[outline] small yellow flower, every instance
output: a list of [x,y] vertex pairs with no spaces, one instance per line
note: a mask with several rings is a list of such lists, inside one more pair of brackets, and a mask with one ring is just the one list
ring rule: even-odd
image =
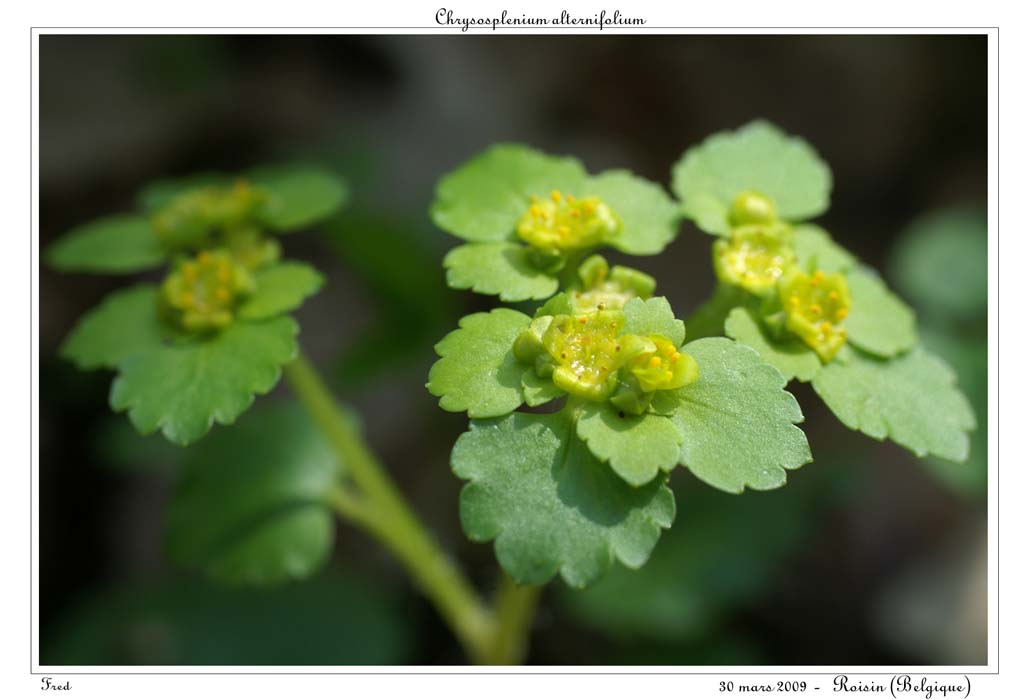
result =
[[643,392],[649,393],[660,390],[672,390],[680,388],[696,380],[699,374],[699,366],[690,355],[682,353],[668,340],[660,336],[625,336],[622,344],[635,344],[636,348],[632,358],[627,360],[627,367],[638,383]]
[[799,270],[793,270],[780,280],[778,289],[780,302],[786,314],[786,328],[797,336],[817,353],[823,362],[829,362],[845,344],[847,335],[843,324],[851,307],[851,299],[846,281],[841,273],[827,275],[820,270],[809,276]]
[[786,223],[748,224],[733,229],[728,239],[715,242],[713,259],[716,274],[721,281],[744,289],[754,294],[765,295],[775,288],[777,282],[789,268],[796,264],[796,257],[792,245],[792,228]]
[[570,394],[597,401],[607,398],[616,387],[621,347],[618,341],[618,335],[624,321],[624,316],[619,310],[600,310],[595,312],[554,316],[542,338],[542,343],[554,364],[552,380],[556,386]]
[[547,255],[560,255],[572,250],[578,250],[597,246],[613,238],[621,228],[616,215],[597,196],[578,199],[571,195],[554,190],[548,199],[535,198],[517,224],[516,231],[520,239]]

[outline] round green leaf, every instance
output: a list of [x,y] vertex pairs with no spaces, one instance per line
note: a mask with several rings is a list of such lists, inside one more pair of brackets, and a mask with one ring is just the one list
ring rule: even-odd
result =
[[49,247],[46,254],[47,263],[62,271],[75,272],[125,274],[156,267],[165,261],[165,253],[155,232],[147,219],[141,216],[125,214],[106,217],[75,228]]
[[816,353],[801,341],[795,338],[777,339],[770,336],[749,310],[739,307],[731,311],[725,322],[725,334],[744,345],[750,347],[760,355],[762,360],[776,368],[787,382],[795,378],[805,382],[812,380],[823,366]]
[[915,316],[912,310],[888,290],[879,277],[865,270],[855,269],[847,274],[847,281],[853,304],[845,323],[848,342],[865,351],[884,357],[890,357],[913,348],[917,342]]
[[467,412],[470,417],[477,418],[500,416],[511,412],[523,403],[522,378],[525,368],[513,355],[512,349],[515,339],[530,323],[529,317],[512,309],[498,308],[488,313],[477,313],[461,318],[458,329],[445,336],[434,348],[440,359],[430,369],[427,387],[431,394],[440,398],[439,405],[445,410],[455,412]]
[[196,567],[223,583],[263,585],[310,576],[327,560],[334,538],[334,520],[326,500],[336,481],[337,463],[331,449],[303,411],[296,404],[284,403],[254,411],[240,419],[231,431],[219,432],[190,451],[168,511],[166,541],[171,556],[183,566]]
[[286,166],[269,166],[251,170],[247,175],[251,181],[268,195],[268,200],[263,203],[259,215],[264,224],[279,232],[294,232],[308,227],[333,214],[345,204],[348,194],[345,184],[338,176],[322,168],[290,165]]
[[298,326],[294,320],[284,316],[258,322],[237,321],[216,335],[189,343],[163,347],[131,356],[121,363],[121,371],[111,388],[110,405],[117,411],[127,410],[133,425],[144,435],[159,429],[172,442],[183,445],[195,442],[209,431],[213,423],[230,424],[252,404],[255,394],[268,393],[280,379],[281,366],[296,356]]
[[527,210],[531,196],[546,196],[555,189],[578,196],[587,174],[578,160],[566,157],[554,157],[524,146],[512,144],[498,144],[476,156],[442,179],[437,186],[436,198],[431,208],[432,220],[443,230],[469,241],[499,241],[511,238],[518,220]]
[[661,187],[624,170],[611,170],[590,178],[583,191],[585,195],[599,197],[615,212],[621,223],[621,228],[617,236],[611,241],[611,245],[621,251],[635,255],[653,255],[659,253],[675,238],[681,214],[677,206]]
[[451,458],[456,476],[471,481],[462,489],[460,509],[463,528],[472,541],[493,541],[499,563],[514,580],[523,584],[543,584],[558,572],[571,587],[582,588],[604,575],[616,559],[633,569],[645,564],[663,529],[670,527],[675,515],[675,498],[660,478],[641,488],[632,488],[594,457],[576,436],[572,417],[564,411],[555,414],[535,415],[517,413],[502,419],[472,422],[470,429],[458,439]]
[[800,221],[817,216],[828,208],[832,181],[831,172],[813,148],[801,139],[788,136],[777,127],[765,121],[754,121],[734,132],[722,132],[711,136],[698,146],[688,149],[674,167],[672,189],[681,202],[684,213],[703,231],[724,236],[729,232],[728,213],[732,200],[743,191],[752,190],[768,196],[775,202],[780,216],[787,221]]
[[682,436],[671,420],[666,416],[647,413],[640,415],[624,415],[606,401],[601,404],[592,403],[585,406],[577,421],[576,430],[578,437],[584,441],[597,459],[609,463],[614,472],[632,486],[642,486],[653,481],[660,471],[669,471],[677,465]]
[[510,242],[466,243],[450,251],[443,260],[447,271],[447,285],[455,289],[470,289],[480,294],[497,295],[503,301],[511,302],[548,298],[558,290],[557,278],[535,267],[529,259],[530,247]]
[[281,314],[299,307],[306,298],[316,293],[324,282],[324,277],[315,269],[304,263],[286,261],[262,269],[255,274],[256,292],[239,307],[238,314],[240,318],[251,319],[260,319]]
[[795,227],[793,244],[797,257],[799,267],[808,274],[812,274],[815,270],[820,270],[828,274],[839,272],[845,272],[853,267],[857,262],[854,256],[833,241],[828,232],[818,226],[810,224],[803,224]]
[[795,469],[811,461],[811,453],[804,432],[794,424],[804,419],[795,397],[782,389],[786,384],[777,369],[763,362],[755,350],[725,338],[707,338],[688,343],[683,349],[697,360],[700,369],[699,380],[672,393],[680,400],[672,419],[683,435],[680,462],[704,482],[731,493],[741,493],[746,486],[758,490],[777,488],[786,482],[786,470]]
[[625,323],[620,331],[624,334],[649,335],[657,335],[664,336],[677,347],[681,346],[685,337],[685,328],[683,322],[675,318],[674,313],[665,297],[654,297],[645,301],[639,298],[634,298],[628,301],[622,309],[625,316]]
[[127,357],[140,352],[160,347],[164,339],[173,334],[172,330],[161,322],[158,311],[159,289],[153,285],[139,285],[119,290],[109,295],[97,306],[82,317],[62,345],[60,353],[63,357],[73,362],[82,370],[104,368],[113,369]]
[[974,414],[967,399],[956,386],[955,374],[945,363],[920,348],[916,348],[908,353],[888,359],[880,359],[856,349],[846,349],[813,380],[813,387],[832,411],[846,426],[879,440],[890,439],[922,457],[930,454],[961,463],[968,457],[969,433],[976,425]]

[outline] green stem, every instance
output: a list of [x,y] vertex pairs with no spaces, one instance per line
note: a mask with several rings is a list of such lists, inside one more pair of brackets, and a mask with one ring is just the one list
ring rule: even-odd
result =
[[507,574],[502,574],[497,593],[495,605],[497,620],[497,627],[488,659],[489,663],[497,665],[512,665],[521,663],[524,659],[528,645],[528,638],[541,588],[536,586],[519,586]]
[[492,641],[496,625],[491,611],[484,606],[474,590],[428,533],[369,449],[352,422],[340,408],[310,362],[301,354],[284,368],[284,375],[294,392],[335,450],[347,473],[360,490],[360,496],[345,488],[339,488],[331,496],[332,505],[340,516],[353,522],[381,541],[402,563],[454,632],[473,661],[483,662],[491,658]]

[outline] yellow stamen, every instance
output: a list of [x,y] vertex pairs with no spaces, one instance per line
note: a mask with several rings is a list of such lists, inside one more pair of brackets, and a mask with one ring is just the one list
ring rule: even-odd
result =
[[654,356],[649,359],[648,366],[653,369],[660,367],[662,363],[659,357]]
[[551,197],[554,203],[560,203],[562,197],[560,191],[555,189],[551,193]]

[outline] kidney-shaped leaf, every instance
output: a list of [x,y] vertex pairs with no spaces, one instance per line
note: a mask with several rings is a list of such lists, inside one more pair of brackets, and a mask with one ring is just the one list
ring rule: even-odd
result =
[[729,492],[740,493],[747,487],[759,490],[777,488],[786,482],[786,470],[795,469],[811,461],[811,453],[804,432],[794,424],[804,420],[795,398],[783,389],[785,382],[778,370],[762,361],[756,351],[725,338],[707,338],[688,343],[684,348],[699,364],[699,379],[675,392],[679,402],[673,417],[683,436],[681,463],[704,482]]
[[576,436],[572,416],[566,411],[543,415],[515,414],[502,419],[475,421],[454,447],[451,465],[458,476],[471,482],[462,489],[460,510],[463,529],[472,540],[483,542],[493,540],[498,561],[515,581],[525,584],[543,584],[558,572],[569,585],[580,589],[607,573],[615,559],[632,568],[643,566],[663,530],[671,525],[676,508],[673,495],[660,478],[638,489],[629,485],[598,460]]
[[284,316],[258,322],[237,321],[213,337],[176,345],[171,345],[132,356],[121,363],[121,372],[112,385],[110,401],[116,411],[127,411],[134,426],[144,435],[159,429],[172,442],[183,445],[194,442],[206,434],[214,423],[230,424],[252,404],[255,394],[268,393],[280,379],[282,365],[294,358],[297,352],[297,324],[292,318]]
[[756,191],[769,197],[776,203],[779,215],[787,221],[800,221],[817,216],[828,208],[832,177],[828,167],[811,146],[801,139],[788,136],[777,127],[765,121],[755,121],[733,132],[723,132],[712,135],[698,146],[688,149],[673,169],[673,191],[681,201],[684,213],[706,232],[723,235],[729,232],[728,213],[732,200],[743,191]]

